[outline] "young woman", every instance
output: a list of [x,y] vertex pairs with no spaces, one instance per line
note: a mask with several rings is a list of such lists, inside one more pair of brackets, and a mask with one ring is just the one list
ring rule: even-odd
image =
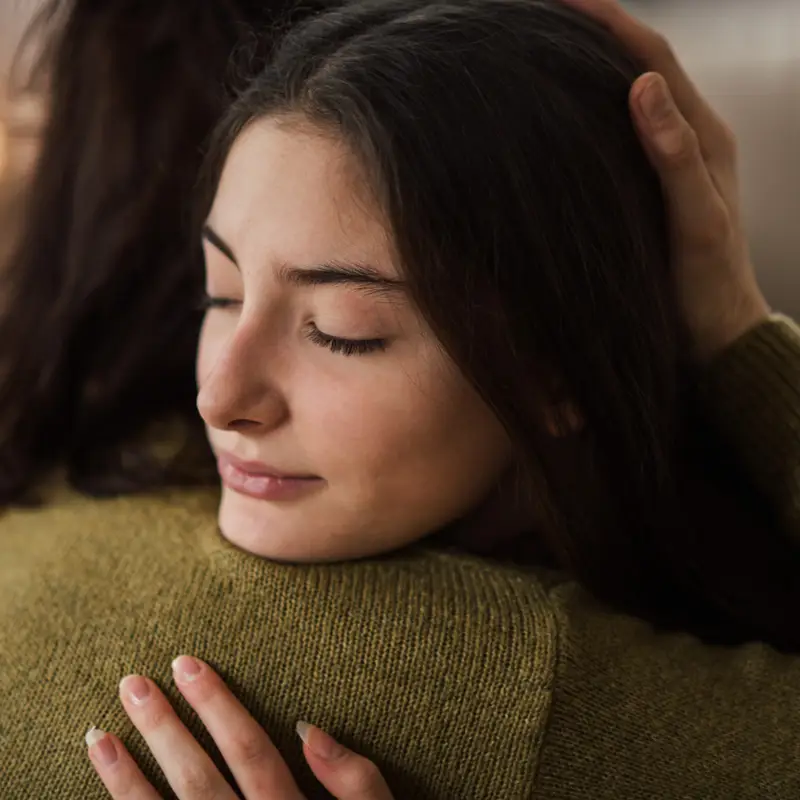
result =
[[[729,137],[662,52],[654,65],[671,81],[689,124],[674,109],[645,121],[648,91],[664,85],[651,77],[634,86],[634,109],[653,161],[663,166],[679,235],[673,246],[684,287],[707,255],[681,199],[689,192],[706,204],[701,230],[721,230],[724,271],[705,298],[689,292],[675,304],[660,190],[628,120],[626,98],[640,71],[604,30],[555,2],[474,1],[455,5],[391,0],[350,5],[297,28],[236,102],[216,143],[221,173],[205,226],[208,308],[198,355],[199,402],[224,485],[218,525],[250,581],[192,585],[206,609],[208,597],[247,616],[259,607],[226,599],[269,580],[336,581],[393,563],[371,558],[437,533],[439,540],[507,557],[521,537],[537,555],[580,579],[607,601],[667,625],[693,627],[722,641],[762,636],[787,649],[797,646],[788,618],[795,601],[790,580],[797,550],[765,519],[758,547],[727,532],[728,558],[750,550],[750,588],[703,560],[724,537],[698,522],[713,507],[709,488],[691,481],[684,442],[691,372],[750,329],[745,352],[760,351],[765,335],[792,344],[792,330],[761,330],[769,311],[755,285],[738,219]],[[475,692],[452,720],[457,733],[480,695],[498,709],[525,755],[504,747],[488,717],[470,731],[470,746],[492,739],[495,746],[445,784],[413,758],[394,763],[408,787],[417,766],[425,789],[412,796],[525,796],[531,788],[519,770],[547,797],[572,688],[590,706],[603,694],[569,663],[586,624],[613,641],[636,642],[643,629],[580,598],[571,583],[541,572],[504,572],[487,583],[480,572],[467,593],[477,611],[463,631],[466,643],[521,645],[538,654],[530,671],[514,649],[486,660],[515,672],[485,686],[455,658],[442,658],[452,685]],[[211,676],[192,679],[181,661],[175,668],[248,797],[299,792],[258,726],[235,718],[231,743],[218,719],[232,703]],[[213,764],[180,730],[152,683],[135,676],[122,687],[127,707],[181,797],[232,796]],[[100,772],[112,792],[154,796],[116,741],[102,735],[92,751],[116,757]],[[683,652],[704,687],[740,676],[724,652],[694,644]],[[304,729],[314,772],[340,796],[387,796],[386,785],[340,789],[341,773],[312,756],[322,734]],[[93,446],[68,436],[70,462],[77,476],[103,474]],[[152,583],[168,596],[157,628],[185,625],[156,558]],[[13,490],[21,494],[45,459],[33,448]],[[252,645],[265,631],[260,623],[249,630],[244,671],[265,664]],[[637,647],[672,663],[681,638]],[[322,570],[283,568],[273,562],[352,561]],[[607,22],[623,35],[633,24],[614,6],[606,7]],[[215,621],[200,616],[206,650],[215,653]],[[490,622],[475,640],[470,630],[490,597]],[[521,727],[504,701],[516,678]],[[691,143],[691,125],[711,155],[707,168]],[[451,760],[458,750],[446,732],[436,753]],[[663,793],[673,797],[682,787],[662,768]],[[658,661],[639,658],[638,690]],[[115,551],[91,536],[104,569]],[[394,684],[390,696],[411,698],[408,676]],[[88,382],[82,397],[88,406],[105,385]],[[516,625],[534,625],[518,643],[506,638]],[[117,620],[122,602],[114,596],[102,613]],[[557,670],[561,695],[553,708],[547,701]],[[340,596],[310,589],[304,604]],[[428,689],[447,696],[446,684],[428,674]],[[433,606],[446,615],[452,599],[446,592]],[[160,393],[157,385],[133,399],[144,404]],[[432,572],[443,588],[459,572]],[[758,582],[765,568],[776,569],[773,586]],[[23,520],[17,515],[6,529],[19,538]],[[356,772],[367,763],[354,758],[339,763]],[[781,669],[773,652],[761,675]],[[140,619],[143,594],[128,590]],[[786,695],[773,689],[771,702],[784,709]],[[639,770],[651,764],[628,749]],[[348,613],[366,611],[349,596]],[[547,725],[549,749],[537,746]],[[625,796],[607,781],[607,796]],[[353,690],[376,685],[349,680]],[[129,560],[129,575],[145,562]],[[79,599],[93,591],[78,583]]]

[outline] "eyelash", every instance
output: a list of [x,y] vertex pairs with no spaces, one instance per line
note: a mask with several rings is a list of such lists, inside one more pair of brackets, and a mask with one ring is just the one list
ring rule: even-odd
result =
[[227,298],[219,297],[215,297],[205,294],[204,293],[198,305],[198,310],[204,312],[213,309],[227,309],[235,305],[237,301]]
[[317,327],[312,325],[307,334],[307,338],[313,343],[345,356],[362,355],[385,350],[387,346],[386,339],[371,339],[363,340],[347,339],[331,336],[320,331]]
[[[362,355],[385,350],[388,342],[384,339],[371,339],[359,340],[329,336],[320,330],[313,324],[306,335],[312,343],[330,350],[334,353],[346,356]],[[227,309],[237,304],[238,301],[226,298],[204,295],[200,305],[200,310],[205,311],[213,309]]]

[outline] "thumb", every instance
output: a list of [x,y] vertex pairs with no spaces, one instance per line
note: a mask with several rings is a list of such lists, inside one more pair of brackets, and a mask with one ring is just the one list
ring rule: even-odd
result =
[[337,742],[321,729],[300,721],[297,725],[297,732],[304,744],[304,754],[309,765],[315,776],[337,800],[393,800],[392,795],[383,777],[375,764],[367,759],[354,753]]
[[663,77],[657,73],[646,73],[635,82],[630,93],[631,109],[642,144],[653,166],[659,174],[669,210],[673,236],[677,241],[707,250],[726,247],[732,233],[729,211],[713,180],[705,162],[698,137],[679,110]]

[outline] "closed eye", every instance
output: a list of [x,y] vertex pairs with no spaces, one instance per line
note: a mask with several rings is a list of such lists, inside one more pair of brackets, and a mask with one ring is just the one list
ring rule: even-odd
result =
[[[346,356],[363,355],[386,350],[389,342],[384,338],[364,339],[348,339],[327,334],[312,324],[305,335],[312,343],[330,350],[334,353]],[[200,305],[200,310],[207,311],[214,309],[229,309],[240,304],[240,301],[231,298],[212,296],[205,294],[202,299]]]
[[386,339],[347,339],[329,335],[319,330],[316,326],[312,324],[307,333],[308,339],[319,346],[329,348],[332,352],[346,356],[363,355],[386,350],[388,343]]
[[239,304],[241,302],[231,298],[211,296],[207,294],[204,294],[199,304],[199,310],[206,311],[213,309],[227,309]]

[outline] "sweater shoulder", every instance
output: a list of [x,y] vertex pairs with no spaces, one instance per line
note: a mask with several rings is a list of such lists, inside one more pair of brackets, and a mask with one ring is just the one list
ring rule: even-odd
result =
[[177,573],[192,568],[211,553],[226,546],[216,527],[217,491],[209,489],[173,491],[103,500],[92,498],[58,487],[50,493],[47,504],[36,508],[12,508],[0,513],[0,599],[12,603],[15,596],[27,603],[35,602],[36,587],[76,586],[88,593],[91,586],[126,586],[138,575],[149,576],[148,584],[173,580]]
[[[381,558],[338,564],[287,565],[266,561],[231,546],[216,533],[216,498],[191,493],[103,502],[65,496],[42,510],[9,512],[0,522],[0,692],[7,699],[0,738],[0,796],[106,797],[82,751],[82,736],[92,724],[118,734],[159,791],[168,792],[157,765],[126,717],[116,694],[120,679],[128,673],[148,674],[166,693],[192,732],[206,743],[203,725],[184,706],[171,678],[170,662],[186,652],[209,661],[272,737],[307,792],[313,790],[293,728],[298,719],[308,719],[383,765],[393,765],[389,774],[400,797],[524,797],[530,794],[538,750],[549,709],[558,643],[555,617],[545,588],[534,574],[469,557],[417,547]],[[464,763],[464,748],[482,748],[492,738],[500,755],[489,770],[480,758]]]

